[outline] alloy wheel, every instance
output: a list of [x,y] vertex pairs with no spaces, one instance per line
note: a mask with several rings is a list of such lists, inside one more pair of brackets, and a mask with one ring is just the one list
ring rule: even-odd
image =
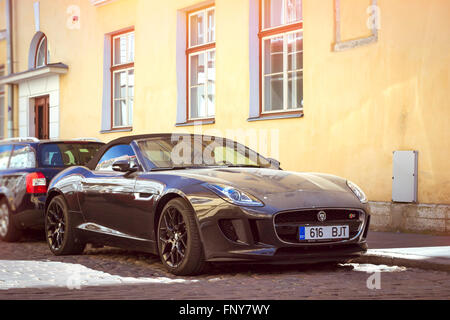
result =
[[174,207],[168,207],[162,214],[159,230],[159,243],[164,261],[172,268],[177,268],[184,260],[187,248],[187,231],[185,222],[182,214]]
[[6,204],[2,204],[0,208],[0,235],[1,237],[5,237],[6,236],[8,232],[9,222],[9,213],[8,208]]
[[53,250],[60,250],[63,244],[65,232],[66,230],[66,226],[63,209],[57,202],[52,202],[47,212],[46,226],[48,242]]

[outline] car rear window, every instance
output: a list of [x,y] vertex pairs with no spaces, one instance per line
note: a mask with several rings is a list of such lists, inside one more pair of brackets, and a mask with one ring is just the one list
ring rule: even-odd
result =
[[49,144],[44,144],[40,146],[39,153],[40,165],[44,167],[58,167],[81,166],[86,165],[94,156],[102,146],[102,144],[90,143],[51,143]]
[[12,149],[13,146],[11,145],[0,145],[0,170],[4,170],[8,168],[8,165]]
[[28,169],[36,167],[36,161],[34,149],[28,145],[15,145],[10,159],[9,165],[9,169]]

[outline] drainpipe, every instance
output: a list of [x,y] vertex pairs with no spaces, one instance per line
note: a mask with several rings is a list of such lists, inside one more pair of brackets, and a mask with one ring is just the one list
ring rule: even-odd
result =
[[[13,35],[12,24],[13,26],[12,19],[13,19],[12,12],[12,0],[6,0],[6,20],[7,42],[7,72],[9,76],[14,73],[13,66]],[[7,102],[8,114],[7,118],[8,124],[7,122],[8,137],[13,139],[14,135],[14,112],[13,100],[14,88],[12,84],[8,84],[7,87],[8,97]]]

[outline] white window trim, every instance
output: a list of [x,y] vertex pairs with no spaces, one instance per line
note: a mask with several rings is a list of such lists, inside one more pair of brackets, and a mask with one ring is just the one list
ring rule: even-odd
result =
[[[112,71],[111,75],[112,79],[112,99],[111,116],[112,120],[111,129],[118,129],[129,128],[133,126],[133,110],[130,110],[132,108],[129,104],[129,79],[128,72],[135,69],[134,65],[133,67],[125,68]],[[131,60],[127,60],[131,57],[130,54],[130,44],[127,38],[131,35],[135,35],[135,30],[131,30],[127,32],[113,36],[112,39],[111,50],[112,48],[112,60],[111,64],[112,68],[115,68],[131,64],[135,62],[135,52],[133,47],[133,55]],[[126,98],[116,98],[115,94],[116,92],[116,88],[115,75],[126,71],[127,77],[126,94]],[[126,38],[126,55],[127,61],[116,65],[116,40],[121,38]],[[126,106],[126,114],[127,116],[125,120],[127,124],[120,125],[116,125],[116,121],[115,104],[116,101],[122,101],[125,100]],[[133,87],[133,108],[134,110],[134,85]],[[132,44],[135,45],[135,36]]]
[[[302,15],[302,19],[287,23],[284,23],[284,21],[278,26],[270,27],[266,28],[265,23],[264,16],[265,18],[265,0],[261,0],[261,4],[262,6],[261,10],[262,17],[261,21],[262,25],[262,31],[268,31],[270,30],[288,26],[293,25],[298,23],[303,22],[303,13]],[[287,0],[283,0],[284,12],[283,18],[286,19],[287,13],[287,5],[286,7]],[[302,6],[303,4],[303,0],[302,2]]]
[[[128,71],[136,69],[133,67],[131,68],[122,69],[114,71],[113,70],[112,77],[112,81],[113,85],[112,88],[113,92],[112,97],[112,126],[114,129],[127,128],[132,126],[133,114],[133,110],[130,110],[130,107],[128,103],[130,97],[129,94],[129,80]],[[125,100],[126,104],[127,116],[127,121],[128,123],[130,116],[130,112],[131,114],[131,123],[129,123],[125,125],[117,126],[115,120],[115,102],[118,101],[123,101],[121,100]],[[116,90],[115,89],[116,85],[115,76],[117,73],[121,73],[126,71],[127,77],[126,94],[126,98],[116,98],[115,95]],[[134,104],[134,93],[133,95],[133,106]],[[133,93],[134,91],[134,85],[133,87]]]
[[[216,42],[215,31],[215,6],[214,6],[193,12],[188,15],[188,26],[187,30],[188,34],[188,48],[191,49],[203,46],[214,43]],[[204,12],[204,16],[205,22],[203,28],[203,32],[205,40],[205,43],[192,46],[191,43],[191,16],[197,15],[198,14],[202,12]],[[208,23],[207,19],[209,10],[210,11],[214,11],[214,41],[207,41],[208,33]]]
[[260,30],[263,31],[268,31],[276,29],[283,27],[288,27],[292,25],[299,24],[297,23],[302,23],[303,21],[304,20],[299,20],[291,23],[285,24],[279,26],[267,28],[265,29]]
[[[208,93],[208,59],[207,57],[209,52],[215,52],[215,48],[194,52],[188,55],[188,88],[189,92],[188,111],[187,119],[192,120],[196,120],[209,119],[215,117],[215,102],[214,105],[214,115],[207,115],[203,117],[197,117],[195,118],[191,117],[191,99],[192,97],[191,90],[194,86],[191,85],[191,57],[196,55],[205,54],[205,74],[204,95],[206,98],[206,113],[208,112],[209,108],[208,109],[209,104]],[[216,69],[215,59],[214,61],[214,69]],[[196,86],[200,88],[200,85]]]
[[[4,134],[5,112],[5,89],[4,85],[0,85],[0,102],[2,103],[0,106],[0,139],[2,139],[4,138]],[[1,66],[0,67],[0,77],[1,77],[5,76],[5,69],[3,65]]]
[[[303,33],[303,29],[298,29],[300,30],[296,30],[278,34],[265,37],[261,38],[262,44],[262,66],[261,78],[262,84],[262,104],[261,113],[266,114],[298,111],[302,111],[304,107],[296,108],[288,108],[288,77],[289,73],[299,72],[303,72],[303,68],[292,71],[288,70],[288,63],[287,56],[288,58],[287,45],[287,39],[288,35],[301,32]],[[272,73],[270,74],[265,74],[265,40],[266,40],[283,36],[283,72]],[[277,110],[265,111],[265,96],[266,90],[265,84],[265,80],[266,76],[279,75],[283,74],[283,109]],[[300,51],[303,53],[303,50]]]
[[[208,49],[195,51],[188,54],[187,59],[187,71],[188,75],[187,88],[188,93],[187,110],[186,120],[189,121],[201,120],[215,118],[216,105],[214,102],[214,113],[211,115],[208,114],[209,107],[208,88],[208,59],[207,57],[209,52],[215,52],[217,48],[210,48]],[[216,27],[216,23],[215,16],[216,10],[215,6],[211,6],[206,8],[199,10],[194,11],[188,14],[187,29],[187,49],[190,50],[203,47],[208,45],[215,44],[216,40],[215,31]],[[206,115],[202,117],[191,117],[191,105],[192,95],[191,90],[193,87],[191,84],[191,57],[199,54],[205,54],[205,78],[204,91],[203,93],[206,98],[205,105],[206,110]],[[203,12],[204,14],[205,23],[203,25],[204,43],[192,46],[191,45],[191,17]],[[209,28],[208,13],[214,10],[214,28],[211,30],[214,30],[214,41],[208,41],[208,26]],[[215,59],[214,61],[214,69],[216,69]],[[214,94],[215,96],[215,89]]]
[[[116,67],[127,64],[132,63],[134,63],[135,59],[134,54],[133,56],[133,60],[118,64],[115,63],[116,59],[115,40],[119,38],[126,37],[127,37],[130,35],[135,33],[134,31],[130,31],[130,32],[125,33],[115,36],[113,36],[112,41],[112,45],[113,55],[112,59],[113,59],[111,66]],[[128,59],[130,51],[129,44],[128,40],[126,43],[126,51],[127,59]],[[133,43],[134,44],[135,42],[135,38]]]
[[[35,60],[35,67],[37,68],[45,66],[48,64],[49,57],[48,50],[48,41],[46,36],[43,36],[40,41],[37,48]],[[40,57],[41,48],[45,41],[46,45],[44,56],[44,62],[42,65],[38,65],[39,55]]]

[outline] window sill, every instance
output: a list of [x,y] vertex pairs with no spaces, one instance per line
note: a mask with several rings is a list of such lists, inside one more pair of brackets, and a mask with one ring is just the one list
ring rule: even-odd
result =
[[298,113],[278,114],[263,114],[258,117],[255,117],[249,118],[246,120],[250,122],[257,121],[269,120],[284,119],[301,118],[304,116],[303,112],[296,112]]
[[215,124],[215,119],[198,119],[200,120],[196,120],[188,121],[184,123],[176,123],[175,126],[178,127],[191,126],[202,125]]
[[100,133],[103,134],[109,133],[122,132],[129,132],[133,131],[133,128],[132,127],[129,127],[125,128],[121,128],[105,130],[101,130]]

